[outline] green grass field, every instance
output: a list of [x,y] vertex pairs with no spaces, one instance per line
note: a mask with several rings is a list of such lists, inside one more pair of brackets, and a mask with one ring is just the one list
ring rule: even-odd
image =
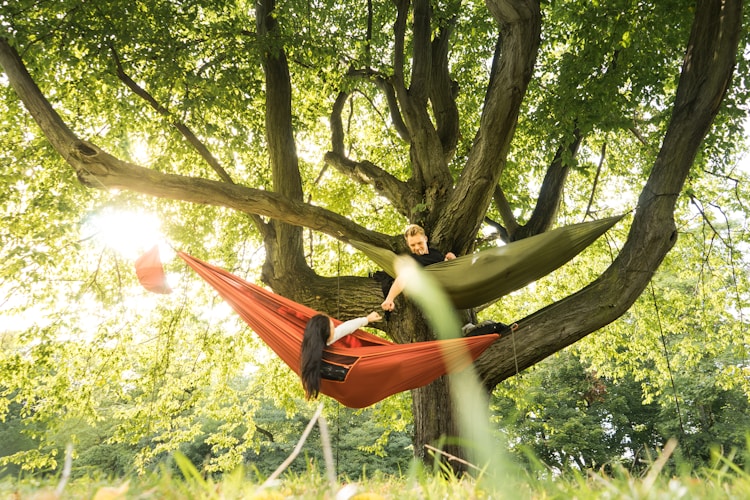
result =
[[59,499],[86,499],[103,500],[126,499],[310,499],[358,500],[375,499],[574,499],[745,499],[750,498],[750,474],[725,457],[717,457],[714,468],[677,475],[666,473],[667,465],[674,447],[672,442],[641,476],[635,477],[624,470],[616,469],[608,474],[598,471],[567,475],[556,475],[541,468],[533,472],[514,472],[512,477],[480,471],[458,477],[445,470],[427,470],[416,462],[399,476],[382,476],[376,473],[359,482],[349,482],[311,466],[307,473],[300,475],[281,472],[277,478],[260,478],[251,471],[239,469],[216,480],[203,477],[193,465],[180,455],[174,456],[178,474],[166,468],[148,475],[114,479],[79,478],[70,480],[64,477],[53,478],[44,482],[31,478],[0,482],[0,498],[44,500]]

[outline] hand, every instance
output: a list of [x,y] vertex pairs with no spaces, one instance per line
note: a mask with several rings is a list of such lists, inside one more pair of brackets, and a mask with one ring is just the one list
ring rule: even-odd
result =
[[395,306],[393,300],[385,300],[381,305],[382,309],[385,311],[393,311]]
[[445,256],[445,260],[451,260],[456,259],[456,255],[454,253],[450,252],[448,252]]
[[369,323],[380,321],[382,318],[381,316],[378,312],[374,311],[367,315],[367,319]]

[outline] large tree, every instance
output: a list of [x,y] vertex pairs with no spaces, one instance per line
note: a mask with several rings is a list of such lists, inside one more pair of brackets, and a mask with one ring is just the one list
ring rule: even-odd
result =
[[[354,239],[403,251],[401,237],[383,232],[413,221],[426,227],[431,245],[463,255],[478,249],[488,225],[506,242],[543,232],[558,224],[633,209],[626,241],[592,283],[519,321],[516,338],[497,341],[474,365],[487,389],[621,317],[641,294],[676,240],[675,213],[688,177],[722,167],[714,161],[729,144],[723,136],[738,129],[744,86],[732,86],[745,17],[741,0],[630,2],[489,0],[483,5],[453,1],[334,2],[168,2],[156,1],[23,1],[2,4],[0,62],[8,82],[51,146],[73,170],[80,184],[94,189],[128,191],[165,199],[223,207],[247,215],[266,247],[262,278],[274,291],[319,310],[347,319],[378,308],[382,298],[378,284],[367,277],[319,275],[310,264],[308,229],[343,242]],[[445,379],[413,392],[416,454],[423,454],[423,444],[456,432],[456,420]],[[435,338],[417,307],[403,298],[383,331],[398,342]],[[148,146],[150,157],[137,162],[132,145],[137,140]],[[618,205],[625,192],[639,193],[636,205]],[[579,176],[577,187],[566,193],[572,172]],[[718,133],[710,134],[718,115]]]

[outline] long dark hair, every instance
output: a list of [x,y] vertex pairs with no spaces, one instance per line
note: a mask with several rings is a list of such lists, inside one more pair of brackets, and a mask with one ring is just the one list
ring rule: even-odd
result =
[[330,318],[323,314],[317,314],[310,319],[306,325],[302,342],[300,362],[300,374],[306,398],[313,399],[318,397],[320,390],[322,357],[323,349],[327,346],[327,341],[330,335]]

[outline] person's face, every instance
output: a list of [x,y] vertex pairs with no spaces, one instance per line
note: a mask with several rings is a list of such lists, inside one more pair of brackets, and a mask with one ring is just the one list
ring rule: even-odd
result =
[[427,244],[427,237],[424,235],[414,235],[412,236],[408,236],[406,240],[409,248],[412,253],[416,255],[424,255],[429,252]]

